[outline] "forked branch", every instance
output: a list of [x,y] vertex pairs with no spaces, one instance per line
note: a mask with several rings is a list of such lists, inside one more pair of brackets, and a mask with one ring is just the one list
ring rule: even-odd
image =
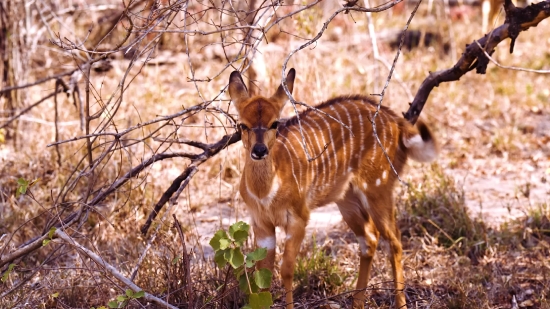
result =
[[142,234],[147,234],[151,224],[163,207],[172,197],[175,193],[180,192],[186,187],[189,181],[198,170],[198,166],[205,162],[210,158],[215,155],[228,146],[241,140],[241,133],[239,131],[232,134],[225,135],[224,137],[217,142],[209,145],[201,144],[200,148],[204,150],[201,154],[196,155],[196,158],[192,159],[190,165],[174,180],[169,188],[165,191],[149,216],[145,224],[140,229]]
[[485,50],[490,56],[498,44],[508,38],[512,38],[511,53],[513,50],[513,43],[520,32],[536,26],[543,20],[550,17],[550,0],[531,5],[525,8],[518,8],[510,9],[511,1],[508,0],[506,12],[507,12],[506,23],[487,34],[482,38],[468,45],[462,56],[452,68],[435,72],[430,72],[428,77],[422,83],[410,107],[407,112],[403,114],[406,119],[412,123],[416,123],[432,89],[440,84],[444,82],[457,81],[464,75],[475,68],[478,74],[484,74],[486,70],[489,60],[484,54]]

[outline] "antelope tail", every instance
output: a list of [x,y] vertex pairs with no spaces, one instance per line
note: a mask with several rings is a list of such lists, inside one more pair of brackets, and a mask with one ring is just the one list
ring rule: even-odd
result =
[[407,126],[406,132],[402,136],[403,145],[405,146],[407,155],[412,159],[419,162],[429,162],[435,160],[438,155],[438,146],[436,141],[428,126],[419,119],[415,126]]

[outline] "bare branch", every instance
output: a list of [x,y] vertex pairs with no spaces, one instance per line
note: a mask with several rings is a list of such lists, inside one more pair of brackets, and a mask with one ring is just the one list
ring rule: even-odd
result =
[[510,66],[506,66],[502,65],[499,63],[488,54],[486,50],[482,47],[478,41],[474,41],[481,49],[486,57],[493,63],[497,66],[503,69],[507,69],[512,70],[521,71],[533,73],[545,74],[549,74],[550,70],[540,70],[524,68]]
[[229,135],[225,135],[222,139],[215,143],[209,145],[202,154],[197,155],[191,162],[191,164],[174,180],[169,188],[165,191],[160,199],[155,206],[153,210],[150,214],[145,224],[140,229],[142,234],[146,234],[153,221],[161,210],[165,203],[169,201],[173,194],[184,189],[191,177],[197,172],[198,166],[205,162],[210,158],[215,155],[228,146],[237,142],[241,139],[241,135],[240,131]]
[[[54,234],[68,244],[73,246],[84,253],[96,263],[101,266],[111,275],[135,292],[139,292],[143,290],[135,284],[130,280],[122,275],[117,269],[108,263],[102,258],[92,251],[78,243],[64,232],[60,229],[57,229]],[[155,303],[163,307],[174,309],[177,309],[177,307],[171,305],[165,301],[149,293],[145,292],[144,299]]]
[[517,8],[519,14],[527,19],[516,25],[508,23],[508,16],[507,22],[479,40],[474,40],[475,44],[469,44],[462,56],[452,68],[445,70],[434,72],[430,72],[428,77],[422,83],[409,109],[403,116],[412,123],[416,122],[433,88],[439,86],[440,83],[459,80],[461,76],[476,68],[478,74],[484,74],[488,61],[483,52],[488,51],[489,55],[493,53],[496,46],[501,42],[508,38],[512,38],[516,31],[524,31],[532,27],[535,27],[543,20],[550,17],[550,0],[546,0],[523,9]]

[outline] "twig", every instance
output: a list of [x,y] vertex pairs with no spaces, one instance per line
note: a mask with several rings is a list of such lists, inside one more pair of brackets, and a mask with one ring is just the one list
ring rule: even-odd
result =
[[[60,229],[57,229],[54,234],[54,235],[63,240],[68,244],[73,246],[84,253],[96,263],[101,266],[110,274],[121,282],[135,292],[139,292],[143,290],[135,284],[130,280],[122,275],[116,268],[109,264],[99,256],[92,251],[78,243],[64,232]],[[172,305],[171,305],[165,301],[149,293],[145,292],[144,299],[155,303],[163,307],[174,309],[178,308]]]
[[25,108],[20,112],[18,114],[11,117],[4,123],[0,125],[0,129],[7,127],[8,125],[26,113],[33,108],[44,102],[48,99],[54,96],[58,93],[58,92],[57,88],[56,90],[52,92],[38,101],[29,106]]
[[174,221],[174,225],[177,230],[181,240],[182,244],[182,257],[185,270],[186,283],[186,287],[189,301],[189,307],[194,309],[195,305],[195,296],[193,292],[193,282],[191,278],[190,262],[186,247],[185,238],[180,224],[174,213],[173,215]]
[[488,54],[486,50],[482,47],[478,41],[474,41],[479,47],[483,52],[485,56],[486,57],[493,63],[498,67],[504,69],[520,71],[543,74],[549,74],[550,70],[540,70],[524,68],[511,66],[506,66],[502,65],[499,63]]
[[79,69],[73,69],[73,70],[50,76],[44,78],[28,84],[20,85],[13,86],[0,89],[0,94],[1,94],[14,90],[22,89],[27,88],[44,83],[51,80],[59,79],[65,76],[73,74],[74,72],[78,70]]
[[185,153],[161,153],[154,155],[129,171],[127,173],[112,184],[104,191],[102,191],[92,199],[93,200],[88,203],[93,206],[98,204],[103,201],[106,197],[115,191],[123,185],[130,179],[136,176],[148,166],[157,161],[177,157],[189,157],[189,154]]
[[150,214],[145,224],[141,228],[141,233],[145,235],[153,221],[161,210],[165,203],[169,201],[172,195],[183,190],[192,176],[197,172],[199,166],[211,157],[215,155],[228,146],[240,140],[241,136],[240,131],[229,135],[226,135],[219,141],[210,145],[204,152],[196,156],[188,167],[175,179],[167,190],[163,194],[160,199],[156,204],[153,210]]
[[[161,224],[158,224],[154,232],[148,240],[147,244],[144,249],[139,258],[131,273],[130,280],[134,280],[140,267],[152,244],[155,240],[158,234],[159,229],[160,231]],[[165,216],[170,212],[170,208],[173,204],[170,204],[167,210],[164,214],[162,219],[160,220],[164,220]]]

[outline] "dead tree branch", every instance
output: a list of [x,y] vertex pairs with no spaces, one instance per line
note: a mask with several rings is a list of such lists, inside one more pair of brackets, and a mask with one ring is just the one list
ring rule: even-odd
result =
[[[102,258],[92,251],[78,243],[68,235],[60,229],[57,229],[54,234],[56,236],[64,241],[68,244],[73,246],[84,253],[96,263],[101,266],[111,275],[135,292],[139,292],[143,290],[127,278],[122,275],[117,269],[108,263]],[[177,307],[171,305],[165,301],[149,293],[145,292],[144,298],[149,301],[153,302],[161,306],[166,308],[177,309]]]
[[457,81],[464,75],[475,68],[478,74],[484,74],[486,70],[489,59],[485,57],[484,51],[491,55],[498,44],[508,38],[512,38],[511,48],[510,52],[512,53],[515,39],[520,32],[536,26],[543,20],[550,17],[550,0],[531,5],[525,8],[516,8],[510,9],[511,1],[507,0],[510,3],[506,5],[506,9],[507,15],[505,24],[497,28],[482,38],[468,45],[462,56],[452,68],[445,70],[434,72],[430,72],[428,76],[421,85],[408,111],[403,114],[406,119],[414,124],[417,120],[433,88],[444,82]]
[[163,207],[177,191],[181,191],[188,183],[190,179],[197,171],[199,166],[228,146],[237,142],[240,141],[241,135],[240,131],[229,135],[225,135],[221,140],[206,147],[202,153],[193,158],[189,166],[174,180],[169,188],[165,191],[160,199],[155,206],[153,210],[150,214],[145,224],[140,229],[142,234],[146,234],[148,231],[151,224]]

